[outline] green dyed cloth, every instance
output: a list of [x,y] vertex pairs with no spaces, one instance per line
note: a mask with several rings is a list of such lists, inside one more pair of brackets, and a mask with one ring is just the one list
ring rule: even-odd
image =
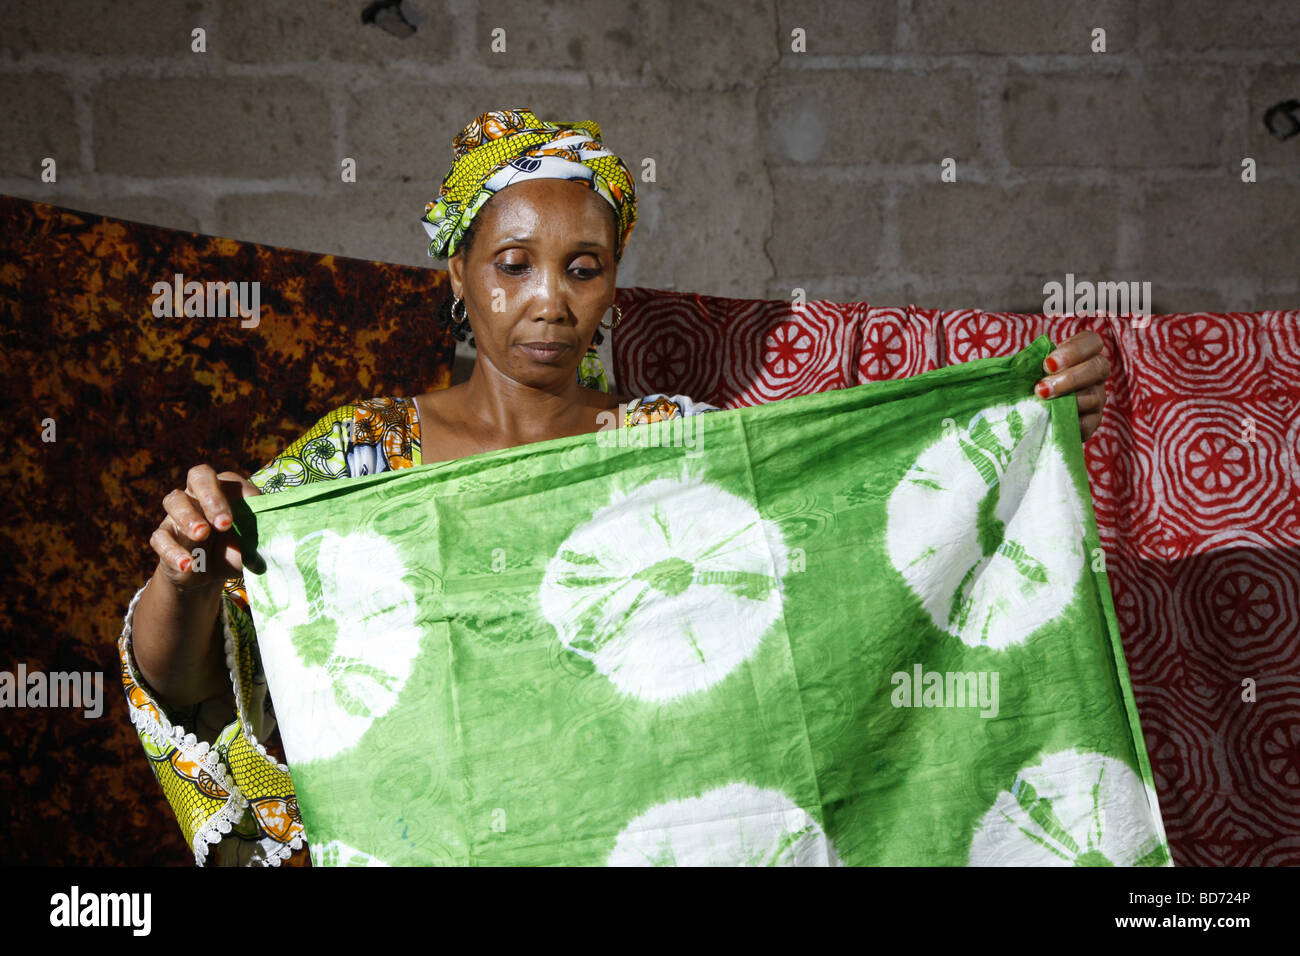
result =
[[1052,343],[1044,336],[1016,356],[976,361],[914,377],[531,445],[247,499],[237,524],[252,558],[245,578],[261,653],[315,864],[1163,865],[1170,861],[1091,508],[1074,396],[1044,402],[1031,392]]

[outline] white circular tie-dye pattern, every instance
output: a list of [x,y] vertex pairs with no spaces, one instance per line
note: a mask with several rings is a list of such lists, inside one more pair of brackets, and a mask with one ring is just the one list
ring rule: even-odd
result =
[[389,864],[369,854],[359,850],[341,841],[336,840],[325,844],[309,844],[309,851],[313,866],[376,867],[389,867]]
[[696,797],[659,804],[637,817],[621,831],[606,864],[612,866],[842,866],[832,843],[814,819],[781,792],[734,782]]
[[1156,795],[1126,763],[1100,754],[1066,750],[1043,757],[1038,764],[1020,771],[1010,791],[1003,791],[977,826],[968,859],[971,866],[1071,866],[1098,865],[1131,866],[1165,844],[1163,865],[1170,865],[1165,834]]
[[[1022,642],[1072,602],[1084,563],[1084,515],[1079,496],[1062,453],[1053,441],[1050,414],[1042,402],[1027,400],[983,409],[964,426],[925,449],[891,495],[888,505],[886,544],[890,561],[920,600],[936,626],[970,645],[1001,649]],[[994,492],[998,496],[991,515],[1004,525],[1000,545],[992,554],[984,554],[978,523],[981,505]],[[997,444],[994,454],[971,439],[973,428]],[[1012,414],[1018,414],[1025,430],[1018,440],[1012,436]]]
[[702,479],[656,479],[630,493],[620,493],[568,537],[548,565],[538,596],[542,611],[567,649],[586,658],[622,692],[646,701],[665,701],[708,688],[728,675],[752,654],[782,612],[782,579],[788,568],[787,550],[779,527],[761,518],[752,504]]
[[[286,757],[294,764],[331,757],[355,745],[372,723],[393,707],[412,669],[421,638],[415,596],[402,579],[407,571],[396,548],[383,537],[365,534],[339,535],[326,529],[297,540],[283,535],[258,546],[268,568],[257,585],[271,606],[264,606],[250,586],[261,656],[271,687]],[[295,556],[300,546],[317,535],[321,539],[316,563],[321,585],[318,600],[311,600]],[[304,656],[302,626],[313,624],[317,633],[310,653]]]

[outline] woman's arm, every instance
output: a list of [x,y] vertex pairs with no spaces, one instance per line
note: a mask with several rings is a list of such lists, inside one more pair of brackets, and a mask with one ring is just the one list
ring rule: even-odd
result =
[[1095,331],[1085,330],[1062,342],[1044,361],[1044,370],[1050,374],[1042,379],[1036,387],[1037,394],[1044,399],[1076,393],[1079,413],[1082,439],[1086,442],[1101,424],[1106,397],[1106,382],[1112,366],[1102,353],[1103,340]]
[[261,494],[249,480],[233,472],[216,473],[209,464],[190,468],[185,490],[175,489],[163,501],[167,514],[149,540],[160,561],[138,603],[133,619],[133,652],[141,675],[166,706],[177,708],[190,706],[229,690],[230,682],[219,615],[224,580],[242,574],[242,563],[237,539],[231,529],[230,496]]

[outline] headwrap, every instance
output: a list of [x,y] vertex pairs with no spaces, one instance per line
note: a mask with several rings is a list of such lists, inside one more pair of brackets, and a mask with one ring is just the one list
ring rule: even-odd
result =
[[442,184],[437,202],[427,202],[421,222],[431,238],[429,256],[441,259],[452,257],[474,217],[493,194],[514,183],[538,177],[583,181],[612,205],[617,217],[617,256],[621,257],[636,218],[636,196],[631,175],[620,158],[602,146],[600,126],[595,122],[560,123],[540,120],[527,108],[488,111],[475,119],[453,139],[455,159]]

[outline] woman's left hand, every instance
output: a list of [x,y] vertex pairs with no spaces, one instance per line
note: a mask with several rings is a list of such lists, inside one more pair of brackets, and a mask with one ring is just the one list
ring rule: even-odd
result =
[[1105,382],[1111,371],[1111,365],[1102,353],[1103,341],[1099,334],[1091,330],[1085,330],[1060,343],[1044,360],[1044,370],[1050,373],[1036,385],[1036,394],[1045,399],[1076,393],[1082,438],[1085,442],[1101,424],[1106,397]]

